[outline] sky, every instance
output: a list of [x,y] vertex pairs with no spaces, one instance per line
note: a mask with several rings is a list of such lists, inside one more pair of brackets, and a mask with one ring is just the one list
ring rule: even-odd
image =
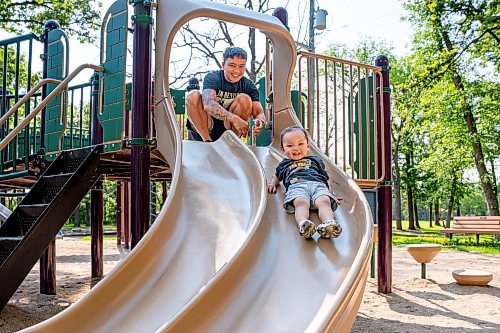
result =
[[[342,43],[351,47],[355,46],[358,41],[367,36],[377,40],[381,39],[391,43],[397,56],[408,53],[411,46],[411,30],[408,23],[402,22],[400,18],[403,12],[400,0],[315,0],[316,6],[327,11],[326,22],[326,30],[317,31],[316,42],[316,51],[320,52],[326,49],[333,43]],[[299,26],[300,18],[298,13],[304,13],[305,19],[309,18],[309,0],[269,0],[273,7],[288,5],[289,17],[289,25]],[[75,67],[84,62],[99,63],[98,47],[94,45],[80,45],[73,37],[71,45],[77,56],[72,58],[71,67]],[[114,0],[103,0],[103,14]],[[306,30],[302,31],[302,35],[307,34]]]
[[[409,24],[400,20],[403,11],[400,0],[315,0],[315,7],[327,10],[326,23],[326,30],[316,31],[316,52],[320,53],[334,43],[340,43],[345,44],[349,47],[354,47],[362,38],[369,37],[376,40],[383,40],[393,45],[395,54],[400,56],[408,53],[411,46],[411,30]],[[270,0],[272,7],[282,6],[287,7],[289,14],[289,24],[292,28],[292,36],[302,42],[308,42],[298,36],[298,28],[302,22],[301,36],[307,35],[307,21],[309,17],[309,0]],[[99,50],[98,45],[90,44],[80,44],[74,36],[70,41],[70,71],[83,63],[99,64]],[[111,4],[114,0],[103,0],[102,16]],[[75,84],[87,81],[87,75],[83,74],[75,79]],[[0,31],[0,38],[7,38],[5,32]]]
[[[316,52],[324,51],[331,43],[341,43],[351,47],[355,46],[357,42],[365,37],[370,37],[376,40],[384,40],[389,42],[394,46],[396,54],[401,56],[408,52],[411,46],[411,30],[409,24],[400,20],[404,11],[401,4],[401,0],[315,0],[316,8],[327,10],[326,23],[326,29],[321,31],[317,30],[316,41]],[[300,19],[290,4],[289,17],[289,25],[296,24]],[[304,15],[309,15],[309,0],[301,0],[301,10]],[[292,0],[289,3],[297,2]]]

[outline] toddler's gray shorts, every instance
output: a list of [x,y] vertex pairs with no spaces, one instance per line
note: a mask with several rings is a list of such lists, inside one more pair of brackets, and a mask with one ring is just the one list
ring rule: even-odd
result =
[[337,201],[334,195],[330,192],[328,188],[325,184],[321,182],[311,181],[300,181],[290,185],[285,195],[284,203],[284,207],[287,213],[295,213],[295,208],[292,201],[298,197],[302,197],[310,201],[310,209],[317,210],[315,203],[316,199],[321,196],[325,195],[329,197],[331,202],[332,210],[333,211],[337,210],[338,205]]

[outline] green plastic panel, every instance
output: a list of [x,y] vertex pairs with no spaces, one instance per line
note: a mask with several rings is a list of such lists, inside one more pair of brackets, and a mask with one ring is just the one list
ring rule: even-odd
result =
[[121,142],[124,138],[124,121],[127,101],[130,101],[130,96],[127,97],[125,84],[126,78],[127,27],[128,23],[128,9],[126,0],[116,0],[108,10],[105,21],[102,28],[105,33],[105,41],[102,41],[101,46],[105,51],[105,56],[102,60],[102,65],[105,71],[99,75],[101,84],[100,89],[99,108],[98,119],[103,127],[103,143],[105,144],[104,151],[113,151],[121,149]]
[[[64,104],[62,100],[63,95],[59,94],[47,104],[45,114],[45,139],[46,153],[48,154],[60,151],[61,147],[60,146],[65,126],[65,111]],[[59,29],[54,29],[48,33],[47,75],[46,77],[61,80],[63,79],[65,52],[63,43],[64,35],[63,31]],[[47,95],[53,91],[57,85],[55,84],[47,84]]]
[[170,89],[172,100],[174,104],[174,109],[176,114],[185,114],[185,97],[186,91],[184,90]]
[[[355,144],[354,151],[354,168],[358,178],[365,179],[372,179],[376,178],[375,171],[375,146],[376,142],[374,122],[374,92],[372,76],[368,76],[368,98],[369,102],[368,105],[369,110],[366,110],[367,105],[366,101],[367,93],[366,77],[360,80],[360,91],[355,93],[354,98],[354,133],[356,138],[361,138],[361,140]],[[367,165],[368,153],[370,158],[370,173],[368,174]],[[350,123],[351,114],[349,111],[349,132],[351,132]],[[349,137],[349,144],[353,145],[353,137]],[[368,134],[370,137],[370,143],[368,147]],[[369,126],[367,126],[367,115],[368,117]],[[363,166],[360,173],[360,164]],[[349,100],[349,109],[351,104]],[[359,156],[361,152],[361,161]],[[360,136],[360,128],[362,134]]]
[[[303,123],[304,114],[306,98],[306,94],[302,94],[302,99],[299,99],[299,92],[296,90],[291,90],[291,98],[292,106],[299,120]],[[259,91],[260,101],[265,113],[266,111],[266,99],[272,102],[273,96],[273,92],[271,92],[269,96],[266,96],[265,85],[265,77],[263,77],[257,81],[256,85]],[[256,146],[267,146],[271,144],[272,136],[271,130],[264,129],[259,137],[256,138]],[[299,118],[299,100],[302,104],[303,114],[302,119]],[[271,116],[271,122],[272,120],[272,114]]]
[[[272,136],[272,131],[269,129],[264,128],[261,133],[256,139],[256,145],[259,146],[268,146],[271,144]],[[265,114],[266,112],[266,101],[267,95],[266,97],[265,81],[265,77],[263,77],[257,81],[256,85],[259,91],[260,102],[264,111]],[[251,124],[253,128],[253,120]]]

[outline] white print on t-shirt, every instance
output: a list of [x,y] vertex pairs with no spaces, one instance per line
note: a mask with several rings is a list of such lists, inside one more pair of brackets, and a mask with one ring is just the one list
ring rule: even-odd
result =
[[216,99],[219,104],[226,109],[228,109],[236,97],[237,97],[238,93],[233,92],[229,92],[219,91],[217,93]]

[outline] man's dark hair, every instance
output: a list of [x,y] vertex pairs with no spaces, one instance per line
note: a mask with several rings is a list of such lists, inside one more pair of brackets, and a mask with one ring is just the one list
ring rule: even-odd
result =
[[302,127],[297,125],[292,125],[294,126],[285,127],[280,134],[280,144],[282,149],[283,147],[283,138],[285,134],[295,131],[298,131],[303,133],[306,139],[307,143],[309,143],[309,139],[307,131]]
[[234,58],[236,57],[247,60],[247,54],[245,50],[239,47],[229,47],[227,48],[226,48],[223,54],[223,60],[225,61],[229,58]]

